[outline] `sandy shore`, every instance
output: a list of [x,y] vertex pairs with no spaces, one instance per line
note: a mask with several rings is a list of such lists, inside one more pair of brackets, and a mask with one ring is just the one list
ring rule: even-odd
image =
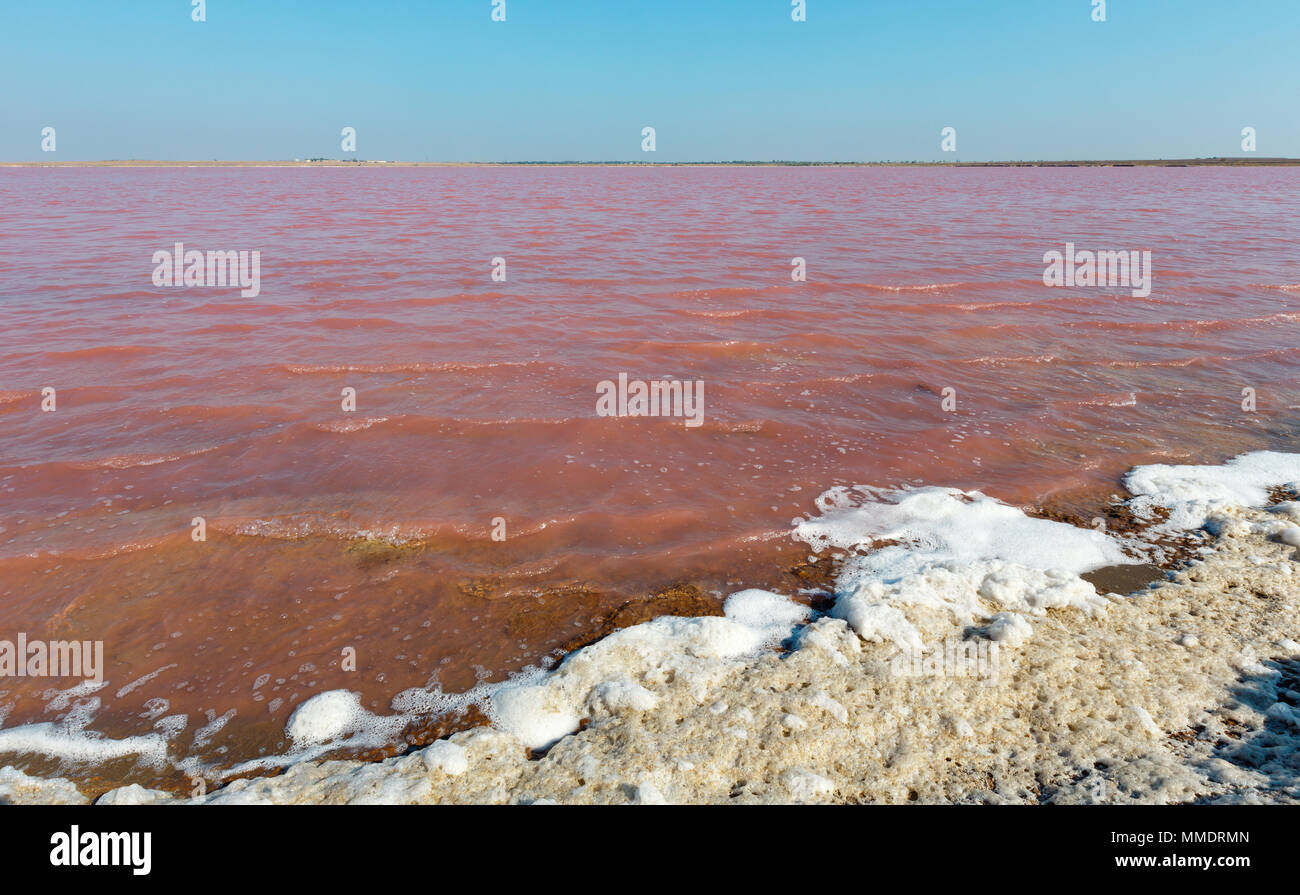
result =
[[[1300,800],[1300,593],[1296,548],[1281,541],[1300,519],[1300,504],[1288,503],[1269,509],[1220,508],[1208,520],[1217,537],[1205,558],[1136,596],[1100,595],[1091,612],[1068,606],[1023,615],[1024,629],[1000,640],[996,676],[908,670],[893,642],[865,640],[846,620],[827,616],[800,628],[797,610],[765,598],[728,603],[728,618],[660,619],[623,630],[577,653],[521,699],[537,700],[526,726],[498,724],[462,732],[417,752],[376,763],[337,761],[298,763],[279,776],[239,780],[200,799],[182,800],[134,786],[110,792],[99,803],[188,801],[214,803],[746,803],[750,802],[1103,803],[1255,802],[1294,803]],[[9,768],[0,773],[0,798],[13,803],[85,801],[70,782],[30,778]],[[582,726],[536,759],[526,741],[545,738],[549,707],[561,733],[572,705],[581,706]],[[907,616],[928,641],[939,642],[954,632],[948,614],[914,606]],[[774,630],[798,628],[791,650],[770,649]]]

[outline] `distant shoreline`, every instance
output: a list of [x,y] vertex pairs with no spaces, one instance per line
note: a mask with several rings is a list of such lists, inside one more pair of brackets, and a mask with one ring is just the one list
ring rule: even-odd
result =
[[335,159],[238,161],[232,160],[191,161],[133,160],[0,162],[0,167],[299,167],[307,168],[332,167],[525,167],[532,166],[555,167],[985,167],[1259,167],[1300,165],[1300,158],[1215,157],[1190,159],[1101,160],[945,162],[845,162],[752,161],[706,162],[579,161],[453,162],[425,162]]

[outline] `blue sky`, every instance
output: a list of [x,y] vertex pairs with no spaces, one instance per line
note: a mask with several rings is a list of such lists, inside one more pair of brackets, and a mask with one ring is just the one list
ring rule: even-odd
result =
[[[0,31],[0,160],[171,159],[278,159],[315,156],[342,157],[340,130],[355,126],[359,158],[423,161],[600,160],[934,160],[955,157],[940,151],[941,128],[955,127],[960,160],[1167,157],[1241,155],[1241,128],[1257,128],[1259,156],[1300,156],[1300,0],[1107,0],[1107,22],[1093,22],[1091,0],[807,0],[807,22],[793,23],[788,0],[506,0],[507,22],[491,21],[492,0],[207,0],[207,22],[191,21],[191,0],[5,0]],[[41,153],[41,128],[56,127],[57,152]],[[642,127],[656,127],[657,152],[641,152]]]

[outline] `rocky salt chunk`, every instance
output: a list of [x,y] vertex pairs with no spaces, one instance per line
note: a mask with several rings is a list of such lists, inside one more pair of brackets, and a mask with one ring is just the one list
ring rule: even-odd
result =
[[1273,512],[1289,516],[1294,519],[1300,520],[1300,502],[1294,501],[1286,501],[1276,505],[1271,508]]
[[862,653],[861,641],[842,619],[828,617],[816,621],[800,629],[795,636],[794,641],[795,650],[818,650],[827,654],[836,665],[843,667],[849,664],[849,656],[858,656]]
[[835,789],[835,784],[830,779],[803,768],[792,768],[785,771],[781,776],[781,781],[793,800],[799,802],[810,802],[827,798],[832,795]]
[[842,723],[847,723],[848,717],[847,709],[842,704],[831,697],[824,690],[817,690],[809,699],[809,703],[824,710]]
[[644,782],[637,787],[632,799],[633,804],[642,805],[663,805],[667,804],[667,800],[660,790],[652,783]]
[[103,794],[95,801],[95,805],[136,805],[153,804],[173,801],[173,797],[170,793],[154,789],[148,789],[137,784],[132,784],[127,786],[119,787]]
[[534,749],[545,749],[577,729],[582,719],[561,690],[543,685],[531,685],[501,689],[492,699],[493,718],[528,747]]
[[89,801],[70,780],[63,778],[53,778],[49,779],[30,776],[22,771],[11,766],[0,769],[0,804],[85,804]]
[[421,753],[425,768],[430,772],[439,772],[452,776],[460,775],[468,769],[468,757],[465,749],[461,746],[446,740],[442,740],[432,744],[424,749]]
[[987,629],[988,636],[991,640],[1011,646],[1019,646],[1031,638],[1033,633],[1032,625],[1024,618],[1016,613],[1000,612],[993,617]]
[[1266,712],[1267,717],[1273,719],[1278,720],[1291,725],[1300,729],[1300,714],[1295,708],[1285,703],[1279,702],[1273,704]]
[[612,713],[624,710],[639,711],[648,711],[656,707],[659,699],[649,690],[626,677],[622,676],[602,683],[596,687],[588,698],[588,707],[594,711],[605,710]]
[[653,695],[634,680],[659,689],[676,682],[687,685],[700,703],[726,673],[789,637],[805,621],[811,610],[787,597],[753,588],[729,596],[723,606],[724,616],[684,617],[665,616],[620,630],[567,657],[558,668],[538,681],[509,682],[491,694],[487,712],[494,726],[506,731],[532,750],[545,748],[577,730],[591,701],[621,708],[651,707]]
[[1163,738],[1163,733],[1150,714],[1146,709],[1139,706],[1133,706],[1129,708],[1129,715],[1135,725],[1153,737],[1159,738]]

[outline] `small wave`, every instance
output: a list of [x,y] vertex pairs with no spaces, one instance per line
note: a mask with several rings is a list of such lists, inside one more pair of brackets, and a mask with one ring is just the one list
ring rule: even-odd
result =
[[1018,310],[1042,304],[1044,302],[1022,301],[993,301],[989,302],[969,303],[961,303],[953,305],[931,305],[926,307],[938,309],[952,309],[966,311],[993,310],[1007,308],[1014,308]]
[[349,258],[340,256],[307,259],[303,260],[282,260],[277,262],[277,267],[286,270],[293,270],[299,268],[304,268],[308,269],[317,267],[344,266],[364,267],[367,262],[360,259]]
[[388,421],[390,417],[374,417],[351,420],[336,421],[316,424],[316,428],[325,431],[337,433],[345,433],[367,429],[371,427]]
[[405,373],[467,372],[499,368],[522,367],[543,363],[542,361],[519,361],[465,362],[450,361],[446,362],[402,362],[367,364],[285,364],[278,368],[285,372],[296,375],[331,375],[343,373],[376,374]]
[[766,291],[789,289],[790,285],[784,284],[777,285],[766,285],[717,287],[700,289],[680,290],[669,293],[671,296],[683,298],[696,298],[742,296],[756,295]]
[[1286,311],[1263,316],[1236,318],[1151,321],[1131,322],[1108,320],[1084,321],[1061,324],[1068,328],[1089,328],[1109,330],[1127,330],[1141,332],[1156,332],[1172,330],[1191,330],[1196,331],[1229,329],[1259,325],[1270,325],[1281,322],[1293,322],[1300,321],[1300,312],[1292,311]]
[[754,315],[762,312],[757,309],[742,309],[740,310],[713,311],[707,310],[684,310],[685,315],[713,319],[729,319]]
[[149,453],[138,453],[118,455],[94,460],[72,462],[71,467],[83,469],[123,469],[150,466],[186,459],[213,451],[215,446],[176,453],[153,454]]
[[914,284],[881,284],[867,283],[827,284],[835,288],[844,288],[895,293],[910,293],[914,292],[927,293],[958,289],[965,287],[987,285],[991,284],[958,281],[953,282]]
[[377,317],[362,318],[356,317],[317,317],[312,323],[316,326],[329,329],[342,329],[349,330],[367,328],[373,329],[380,328],[391,328],[403,326],[395,320]]
[[257,332],[262,328],[254,324],[242,324],[232,323],[215,324],[211,326],[196,329],[191,331],[192,335],[222,333],[242,333]]
[[132,345],[121,345],[119,346],[98,346],[87,348],[64,351],[55,351],[47,352],[47,357],[62,360],[95,359],[101,357],[109,357],[121,355],[132,355],[149,353],[163,350],[156,347]]
[[324,307],[332,310],[365,305],[368,308],[384,310],[390,308],[423,307],[454,303],[482,301],[487,302],[508,298],[506,294],[498,292],[465,293],[442,296],[427,296],[376,301],[372,299],[360,300],[351,299],[332,302]]
[[[371,541],[397,546],[416,544],[435,538],[461,537],[466,538],[481,537],[483,526],[460,521],[438,520],[403,521],[380,525],[369,524],[364,521],[342,520],[328,516],[311,516],[299,515],[290,517],[264,517],[226,518],[215,523],[209,519],[209,530],[214,528],[237,535],[285,541],[324,537],[345,541]],[[516,533],[522,534],[522,526]]]
[[656,354],[664,352],[684,352],[694,355],[733,357],[753,356],[780,353],[783,349],[779,345],[768,342],[744,340],[688,341],[662,341],[638,340],[622,342],[617,346],[630,352],[642,354]]
[[999,366],[1013,364],[1045,364],[1057,362],[1061,359],[1052,354],[1043,354],[1041,355],[1001,356],[983,356],[966,361],[967,363]]
[[421,541],[429,537],[430,531],[420,527],[407,527],[397,524],[373,528],[361,527],[324,519],[284,518],[260,518],[243,520],[228,520],[222,523],[221,527],[238,535],[279,540],[297,540],[312,537],[326,536],[349,540],[368,540],[400,545]]
[[1130,392],[1126,396],[1114,397],[1116,396],[1106,397],[1104,396],[1091,399],[1084,399],[1073,403],[1083,406],[1128,407],[1137,405],[1137,397],[1135,392]]
[[706,422],[705,428],[723,432],[737,434],[756,433],[761,432],[766,421],[762,420],[745,420],[734,422],[719,422],[712,424]]
[[143,299],[157,300],[158,296],[157,292],[146,290],[131,290],[123,292],[100,294],[85,298],[69,298],[68,302],[77,304],[90,303],[97,303],[107,301],[137,301]]
[[1165,367],[1180,368],[1189,366],[1197,362],[1200,358],[1189,358],[1178,360],[1135,360],[1109,361],[1103,362],[1104,366],[1124,368]]

